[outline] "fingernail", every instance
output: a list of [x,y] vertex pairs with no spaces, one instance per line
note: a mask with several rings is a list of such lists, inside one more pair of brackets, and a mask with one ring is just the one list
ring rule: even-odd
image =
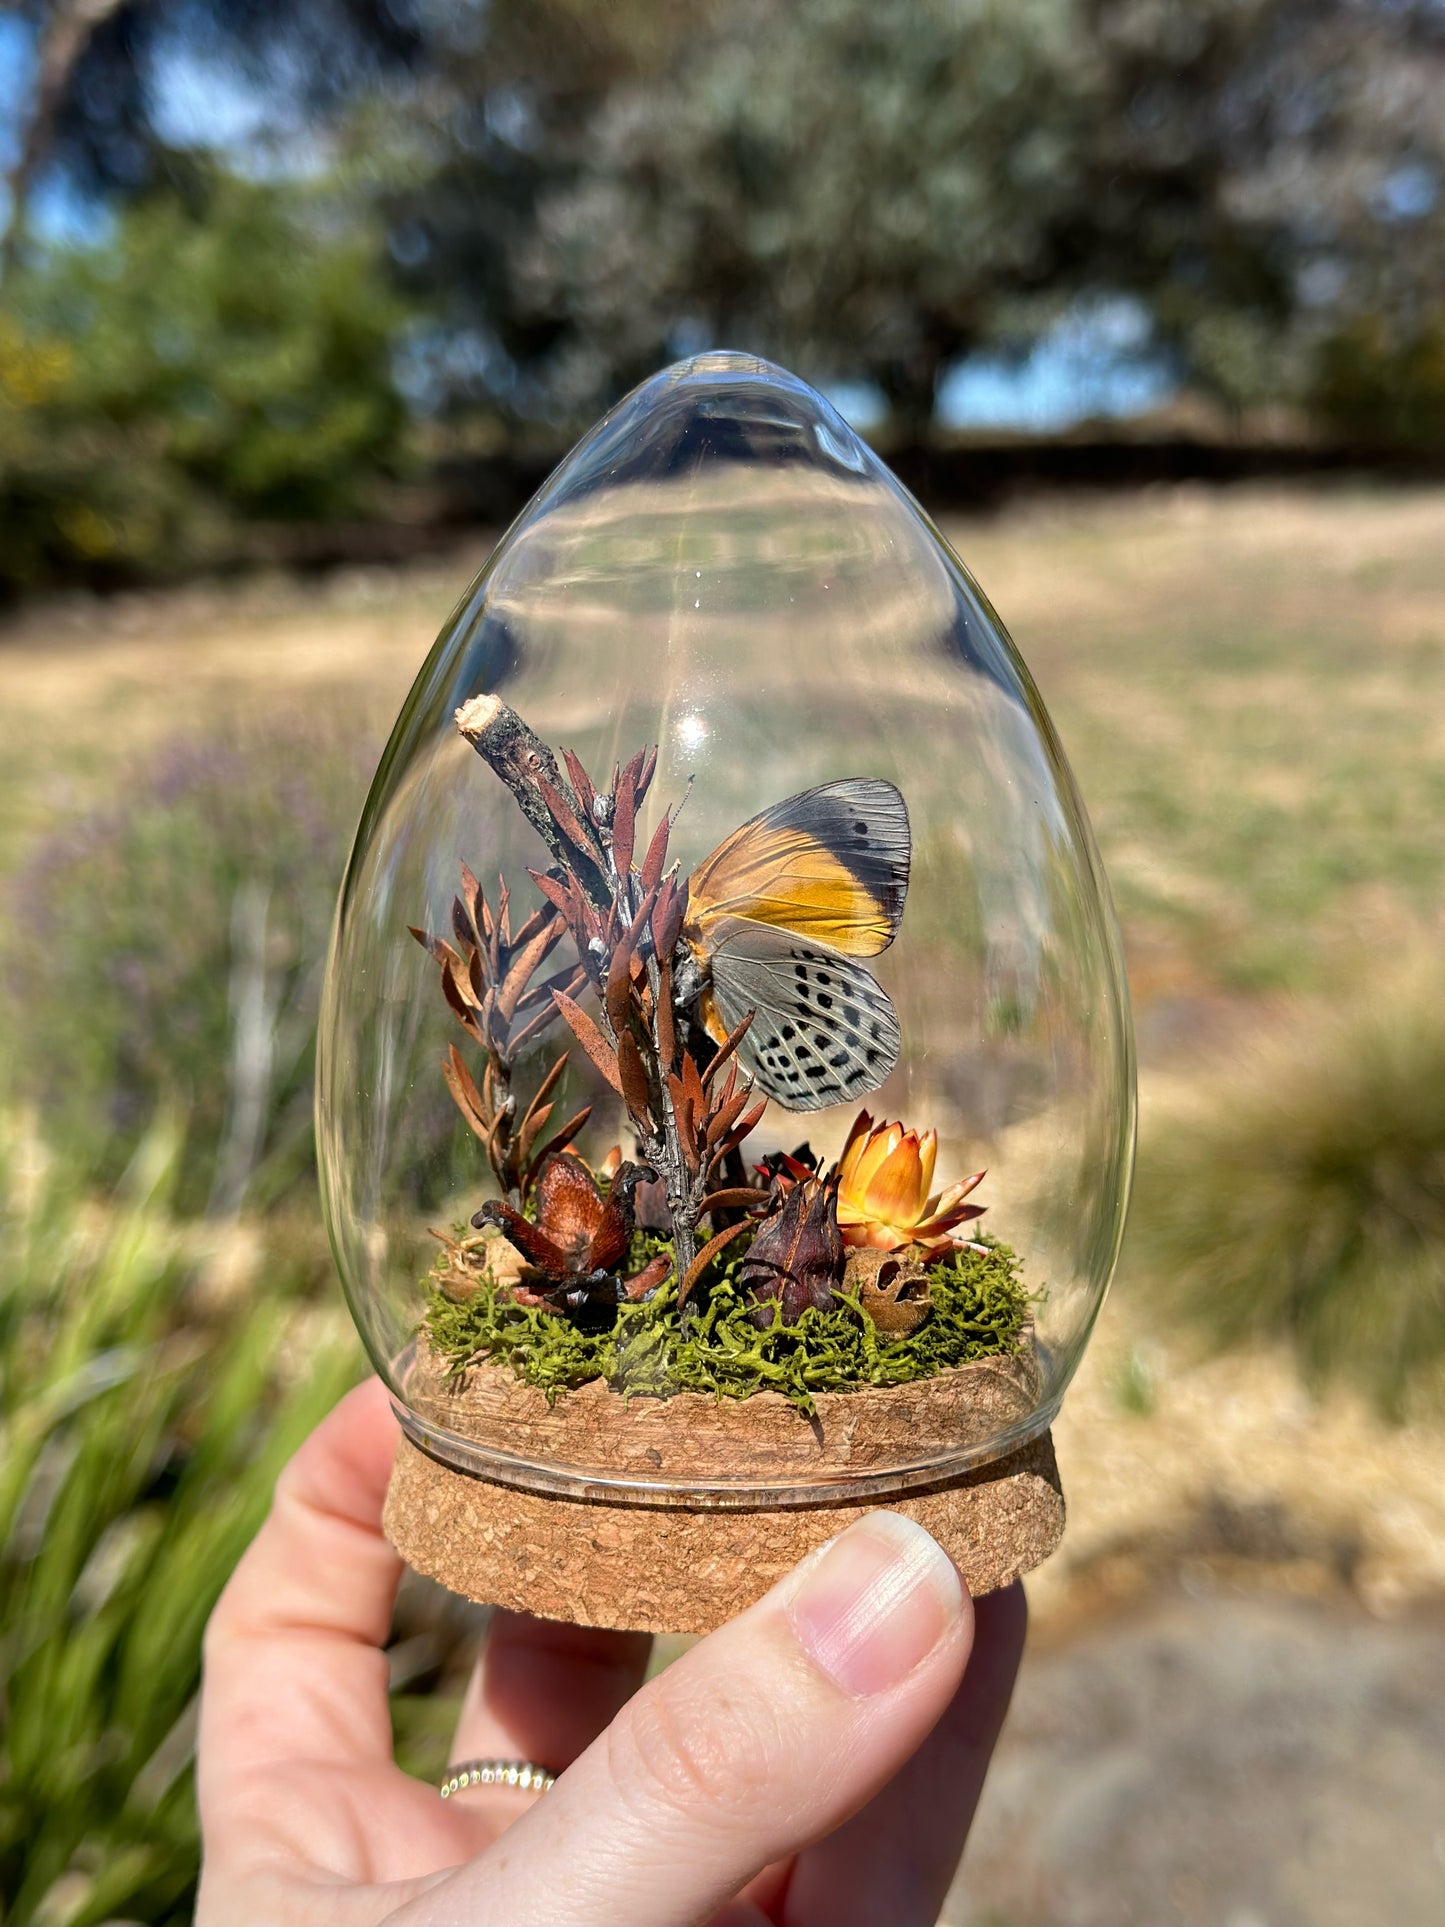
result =
[[814,1663],[848,1695],[862,1697],[886,1691],[902,1682],[955,1626],[963,1610],[965,1594],[953,1563],[924,1528],[899,1513],[882,1511],[868,1515],[839,1537],[813,1566],[807,1567],[788,1609],[797,1638]]

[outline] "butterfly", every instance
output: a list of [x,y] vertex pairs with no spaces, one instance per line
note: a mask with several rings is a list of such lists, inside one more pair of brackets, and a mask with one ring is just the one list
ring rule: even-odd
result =
[[761,1091],[790,1111],[818,1110],[877,1089],[897,1062],[902,1041],[897,1016],[885,991],[857,958],[877,955],[893,941],[902,917],[909,879],[911,840],[907,808],[896,786],[880,779],[847,778],[788,797],[740,826],[692,872],[680,940],[694,967],[692,981],[698,1017],[713,1040],[721,1043],[750,1012],[754,1018],[737,1054]]

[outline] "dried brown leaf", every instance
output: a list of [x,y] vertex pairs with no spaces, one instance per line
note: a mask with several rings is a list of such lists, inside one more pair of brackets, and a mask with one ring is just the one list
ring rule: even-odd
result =
[[463,998],[450,965],[444,965],[441,974],[441,980],[444,997],[458,1019],[471,1035],[481,1041],[482,1035],[476,1010],[470,1002]]
[[460,868],[463,889],[473,923],[480,939],[484,945],[490,938],[492,926],[491,911],[479,881],[466,863],[462,861]]
[[725,1228],[713,1236],[697,1252],[679,1286],[678,1299],[679,1310],[683,1307],[706,1266],[724,1247],[742,1232],[750,1228],[750,1223],[746,1219]]
[[[520,1054],[530,1042],[543,1033],[557,1018],[556,991],[549,986],[546,1005],[536,1009],[524,1022],[513,1025],[508,1047],[514,1057]],[[572,996],[585,987],[585,980],[579,971],[567,984],[566,994]]]
[[624,1095],[616,1057],[592,1018],[566,992],[553,992],[554,1003],[588,1057],[613,1090],[620,1096]]
[[751,1026],[754,1014],[750,1011],[727,1036],[710,1061],[703,1075],[704,1086],[712,1087],[719,1072],[731,1059]]
[[766,1100],[761,1100],[747,1112],[733,1131],[710,1155],[709,1169],[714,1170],[735,1150],[743,1143],[760,1121],[766,1110]]
[[641,869],[641,881],[644,889],[657,889],[661,882],[666,860],[670,831],[670,820],[665,816],[658,825],[650,841]]
[[629,958],[625,950],[619,946],[614,952],[604,986],[603,1003],[614,1032],[620,1035],[628,1029],[632,992],[632,977]]
[[646,1128],[651,1124],[650,1093],[640,1052],[635,1039],[629,1029],[619,1032],[617,1058],[624,1100],[632,1117]]
[[568,1062],[568,1054],[564,1052],[553,1063],[541,1081],[523,1117],[523,1127],[530,1120],[539,1107],[547,1102],[564,1073]]
[[638,769],[634,758],[622,772],[614,799],[613,816],[611,830],[613,860],[619,879],[624,880],[630,875],[635,842],[637,801],[635,790]]
[[451,925],[456,939],[462,950],[469,957],[479,949],[472,926],[470,914],[461,896],[453,896],[450,914]]
[[533,973],[545,960],[562,936],[565,926],[561,917],[552,917],[532,934],[527,942],[514,950],[498,992],[497,1007],[502,1020],[509,1025]]
[[731,1132],[747,1103],[749,1092],[746,1088],[724,1099],[712,1115],[707,1125],[705,1139],[707,1147],[711,1151]]
[[663,1069],[671,1071],[676,1063],[677,1051],[676,1025],[672,997],[672,976],[670,960],[664,957],[659,959],[659,973],[654,1028]]
[[533,910],[521,927],[510,938],[510,949],[514,951],[528,944],[541,929],[545,928],[551,919],[551,911],[543,906]]
[[[687,899],[685,889],[669,881],[660,887],[658,908],[653,920],[653,933],[656,952],[659,956],[671,956],[676,946],[685,913]],[[665,906],[662,900],[664,892],[666,896]]]
[[410,933],[421,946],[428,951],[434,961],[443,966],[450,964],[459,972],[463,967],[461,958],[453,947],[445,940],[415,926],[408,926]]
[[459,997],[472,1009],[480,1011],[486,992],[473,979],[473,974],[466,964],[458,960],[457,967],[449,963],[443,967],[443,974],[452,978]]
[[567,1148],[584,1127],[593,1112],[589,1104],[575,1114],[538,1148],[529,1161],[527,1172],[527,1183],[531,1183],[540,1167],[548,1157]]
[[573,963],[530,986],[519,1001],[515,1015],[519,1018],[527,1017],[540,1007],[553,1008],[551,994],[554,989],[563,988],[575,995],[585,982],[585,975],[580,966]]
[[567,884],[547,873],[528,869],[528,873],[540,893],[565,916],[570,916],[573,905],[573,898]]
[[563,748],[561,753],[576,795],[584,813],[591,819],[596,798],[596,793],[586,770],[578,757],[569,749]]
[[566,797],[543,776],[538,775],[535,780],[537,790],[558,828],[584,858],[594,865],[598,864],[600,853],[595,839],[588,826],[584,825]]
[[680,1072],[682,1089],[692,1108],[694,1118],[698,1120],[700,1126],[708,1111],[708,1101],[695,1059],[690,1052],[684,1052]]
[[548,1103],[531,1110],[517,1129],[514,1139],[516,1160],[525,1161],[535,1141],[551,1115],[554,1107]]
[[616,788],[621,789],[624,785],[635,793],[638,781],[647,757],[647,751],[643,749],[636,752],[621,769]]
[[735,1186],[718,1190],[707,1195],[698,1207],[700,1215],[717,1209],[734,1208],[747,1208],[765,1203],[771,1194],[765,1189],[754,1186]]
[[484,995],[479,1012],[479,1028],[495,1049],[500,1053],[507,1043],[507,1027],[498,1021],[496,1010],[496,993],[494,988],[489,987]]
[[621,948],[629,957],[640,956],[641,939],[652,913],[655,902],[655,893],[649,889],[644,895],[627,929]]
[[632,872],[632,854],[638,845],[638,776],[643,769],[639,759],[635,755],[617,780],[617,795],[613,800],[613,862],[617,867],[617,876],[626,879]]
[[656,770],[658,758],[658,748],[654,744],[641,757],[640,768],[635,787],[636,800],[640,805],[649,790]]
[[474,1133],[486,1143],[490,1135],[494,1121],[485,1108],[481,1095],[464,1061],[454,1046],[449,1046],[447,1056],[442,1059],[442,1074],[458,1108]]

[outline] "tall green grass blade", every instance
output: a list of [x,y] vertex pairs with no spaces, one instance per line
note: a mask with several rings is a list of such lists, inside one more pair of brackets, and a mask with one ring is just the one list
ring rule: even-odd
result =
[[188,1917],[199,1855],[190,1774],[202,1630],[218,1592],[265,1512],[279,1467],[360,1370],[356,1345],[340,1313],[329,1323],[270,1289],[218,1307],[197,1296],[185,1239],[168,1212],[181,1141],[173,1124],[161,1122],[142,1143],[113,1202],[91,1200],[59,1168],[17,1156],[15,1140],[0,1141],[0,1736],[0,1915],[9,1927],[82,1927],[119,1918],[178,1925]]

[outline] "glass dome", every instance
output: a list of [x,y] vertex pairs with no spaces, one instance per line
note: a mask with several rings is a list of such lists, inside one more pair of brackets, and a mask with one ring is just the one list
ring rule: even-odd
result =
[[983,594],[914,500],[821,396],[783,370],[741,354],[708,354],[671,367],[632,393],[578,445],[500,542],[423,664],[381,759],[340,891],[317,1064],[322,1191],[336,1257],[355,1321],[413,1439],[452,1466],[548,1492],[620,1494],[638,1503],[785,1504],[901,1491],[1008,1453],[1047,1427],[1088,1340],[1122,1237],[1135,1134],[1132,1040],[1120,945],[1100,860],[1066,759],[1028,671]]

